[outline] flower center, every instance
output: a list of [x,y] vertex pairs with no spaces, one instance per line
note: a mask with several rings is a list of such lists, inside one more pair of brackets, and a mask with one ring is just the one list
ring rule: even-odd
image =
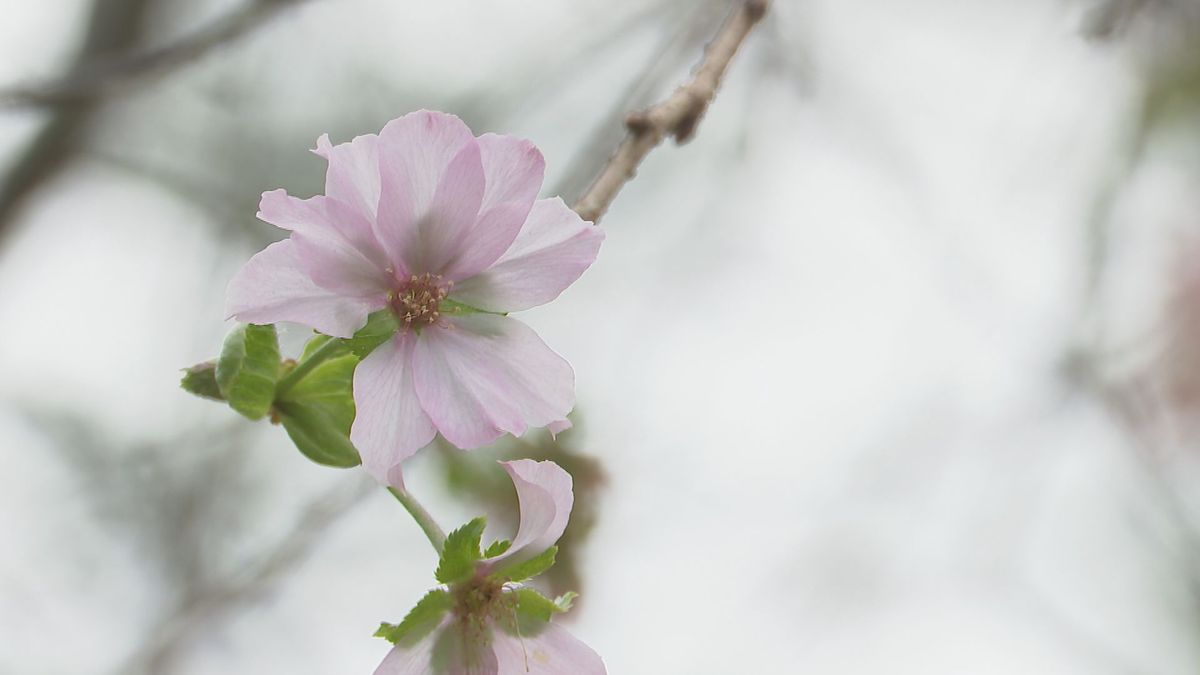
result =
[[402,329],[413,327],[419,328],[437,323],[440,318],[440,304],[448,295],[453,282],[443,282],[441,275],[428,274],[414,275],[405,281],[401,281],[397,289],[391,294],[389,305],[401,324]]

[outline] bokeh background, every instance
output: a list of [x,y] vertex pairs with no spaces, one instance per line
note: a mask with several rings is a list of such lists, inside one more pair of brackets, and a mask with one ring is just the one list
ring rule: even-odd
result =
[[[694,142],[655,151],[606,217],[607,240],[597,264],[557,302],[521,316],[576,367],[577,427],[554,443],[542,433],[470,455],[433,447],[411,462],[408,483],[447,527],[487,510],[496,536],[510,535],[513,492],[490,461],[499,456],[552,456],[574,473],[579,496],[565,563],[550,583],[583,592],[570,626],[618,673],[1185,674],[1200,672],[1200,36],[1200,3],[1180,0],[778,0],[739,56]],[[432,583],[433,553],[405,512],[358,473],[316,467],[291,448],[284,432],[178,390],[179,368],[213,357],[221,346],[224,284],[243,261],[281,233],[253,218],[259,193],[280,186],[299,196],[321,192],[324,162],[306,151],[324,131],[341,142],[418,107],[456,112],[475,129],[530,137],[548,157],[547,195],[577,196],[620,138],[622,113],[657,100],[684,77],[729,7],[729,0],[46,0],[0,0],[0,673],[24,674],[370,673],[389,646],[370,636],[380,620],[397,621]],[[293,354],[307,335],[295,327],[283,336]]]

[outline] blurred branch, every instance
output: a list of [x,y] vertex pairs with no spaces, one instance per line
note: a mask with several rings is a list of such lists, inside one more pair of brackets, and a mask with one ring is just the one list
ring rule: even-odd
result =
[[369,478],[341,481],[308,502],[287,532],[274,542],[263,545],[247,564],[230,565],[229,553],[219,560],[215,555],[250,512],[253,496],[263,491],[246,469],[246,434],[251,427],[242,421],[220,429],[187,430],[162,441],[130,442],[110,437],[88,418],[63,410],[50,410],[15,402],[11,404],[44,433],[78,476],[78,491],[92,502],[91,511],[101,519],[132,534],[147,564],[161,568],[149,579],[163,579],[165,593],[174,600],[114,675],[169,674],[189,640],[261,597],[307,561],[323,535],[379,489]]
[[304,0],[253,0],[248,4],[173,44],[142,51],[133,51],[139,43],[150,7],[156,0],[94,0],[84,42],[68,74],[51,82],[11,89],[0,93],[0,109],[35,106],[51,108],[51,116],[10,170],[0,185],[0,242],[7,233],[17,212],[26,199],[38,186],[61,170],[78,150],[80,137],[98,106],[105,96],[167,73],[200,57],[210,50],[233,40],[262,25],[281,11]]
[[[58,171],[75,150],[77,138],[92,111],[92,106],[79,102],[58,107],[8,173],[0,187],[0,242],[10,225],[14,215],[26,196],[40,183]],[[138,42],[150,7],[155,0],[93,0],[90,16],[83,42],[75,59],[73,70],[79,72],[85,71],[94,60],[127,50]]]
[[93,101],[123,90],[133,85],[159,77],[199,59],[212,50],[237,39],[270,21],[284,10],[307,0],[254,0],[171,44],[139,51],[123,53],[79,63],[72,72],[51,81],[0,90],[0,108],[67,105]]
[[1085,16],[1082,31],[1086,37],[1098,40],[1108,40],[1121,34],[1126,30],[1137,14],[1151,4],[1152,0],[1112,0],[1094,8]]
[[666,99],[645,110],[631,113],[625,119],[627,135],[593,183],[572,208],[586,220],[599,221],[621,189],[633,177],[644,158],[668,136],[673,136],[679,145],[689,140],[714,97],[729,64],[753,28],[764,15],[769,4],[769,0],[739,0],[729,18],[709,45],[692,78]]
[[338,485],[312,501],[304,510],[288,534],[240,575],[215,588],[184,600],[171,615],[158,622],[141,646],[123,665],[113,671],[115,675],[142,673],[158,675],[169,671],[181,648],[207,626],[259,597],[282,578],[295,571],[309,558],[316,543],[327,530],[351,512],[369,495],[376,492],[377,487],[373,480],[361,479]]

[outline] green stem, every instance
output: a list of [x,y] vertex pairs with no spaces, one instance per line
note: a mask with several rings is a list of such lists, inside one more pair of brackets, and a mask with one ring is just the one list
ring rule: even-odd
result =
[[447,536],[431,515],[412,494],[401,488],[389,487],[388,490],[404,507],[414,519],[427,537],[437,553],[441,554]]
[[336,339],[329,339],[306,359],[297,364],[291,371],[286,374],[276,383],[275,398],[280,398],[298,383],[309,373],[323,362],[341,353],[344,347],[341,341]]

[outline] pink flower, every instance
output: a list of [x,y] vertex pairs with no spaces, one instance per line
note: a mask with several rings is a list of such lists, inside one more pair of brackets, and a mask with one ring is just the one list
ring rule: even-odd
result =
[[[520,523],[516,537],[506,553],[477,564],[475,575],[465,582],[431,592],[441,609],[410,627],[377,668],[374,675],[514,675],[526,673],[548,675],[603,675],[607,672],[602,660],[592,649],[552,622],[521,617],[520,587],[504,579],[502,571],[538,555],[554,544],[565,530],[573,503],[571,476],[551,461],[518,460],[502,464],[516,485],[520,510]],[[433,627],[420,628],[422,621]]]
[[350,436],[366,467],[380,482],[398,484],[400,464],[440,433],[459,448],[482,447],[507,432],[518,436],[531,427],[561,428],[574,404],[574,374],[568,363],[547,347],[528,326],[503,314],[535,307],[554,299],[592,264],[604,233],[581,219],[559,199],[536,199],[545,171],[542,155],[529,141],[489,133],[476,138],[461,120],[445,113],[418,111],[387,123],[379,135],[368,135],[334,146],[322,135],[314,152],[327,159],[326,194],[300,200],[280,190],[263,193],[258,217],[291,232],[290,239],[272,244],[252,258],[232,280],[227,293],[228,314],[245,323],[295,322],[333,336],[350,337],[365,324],[368,313],[390,307],[402,326],[395,336],[367,356],[356,369],[353,386],[357,413]]

